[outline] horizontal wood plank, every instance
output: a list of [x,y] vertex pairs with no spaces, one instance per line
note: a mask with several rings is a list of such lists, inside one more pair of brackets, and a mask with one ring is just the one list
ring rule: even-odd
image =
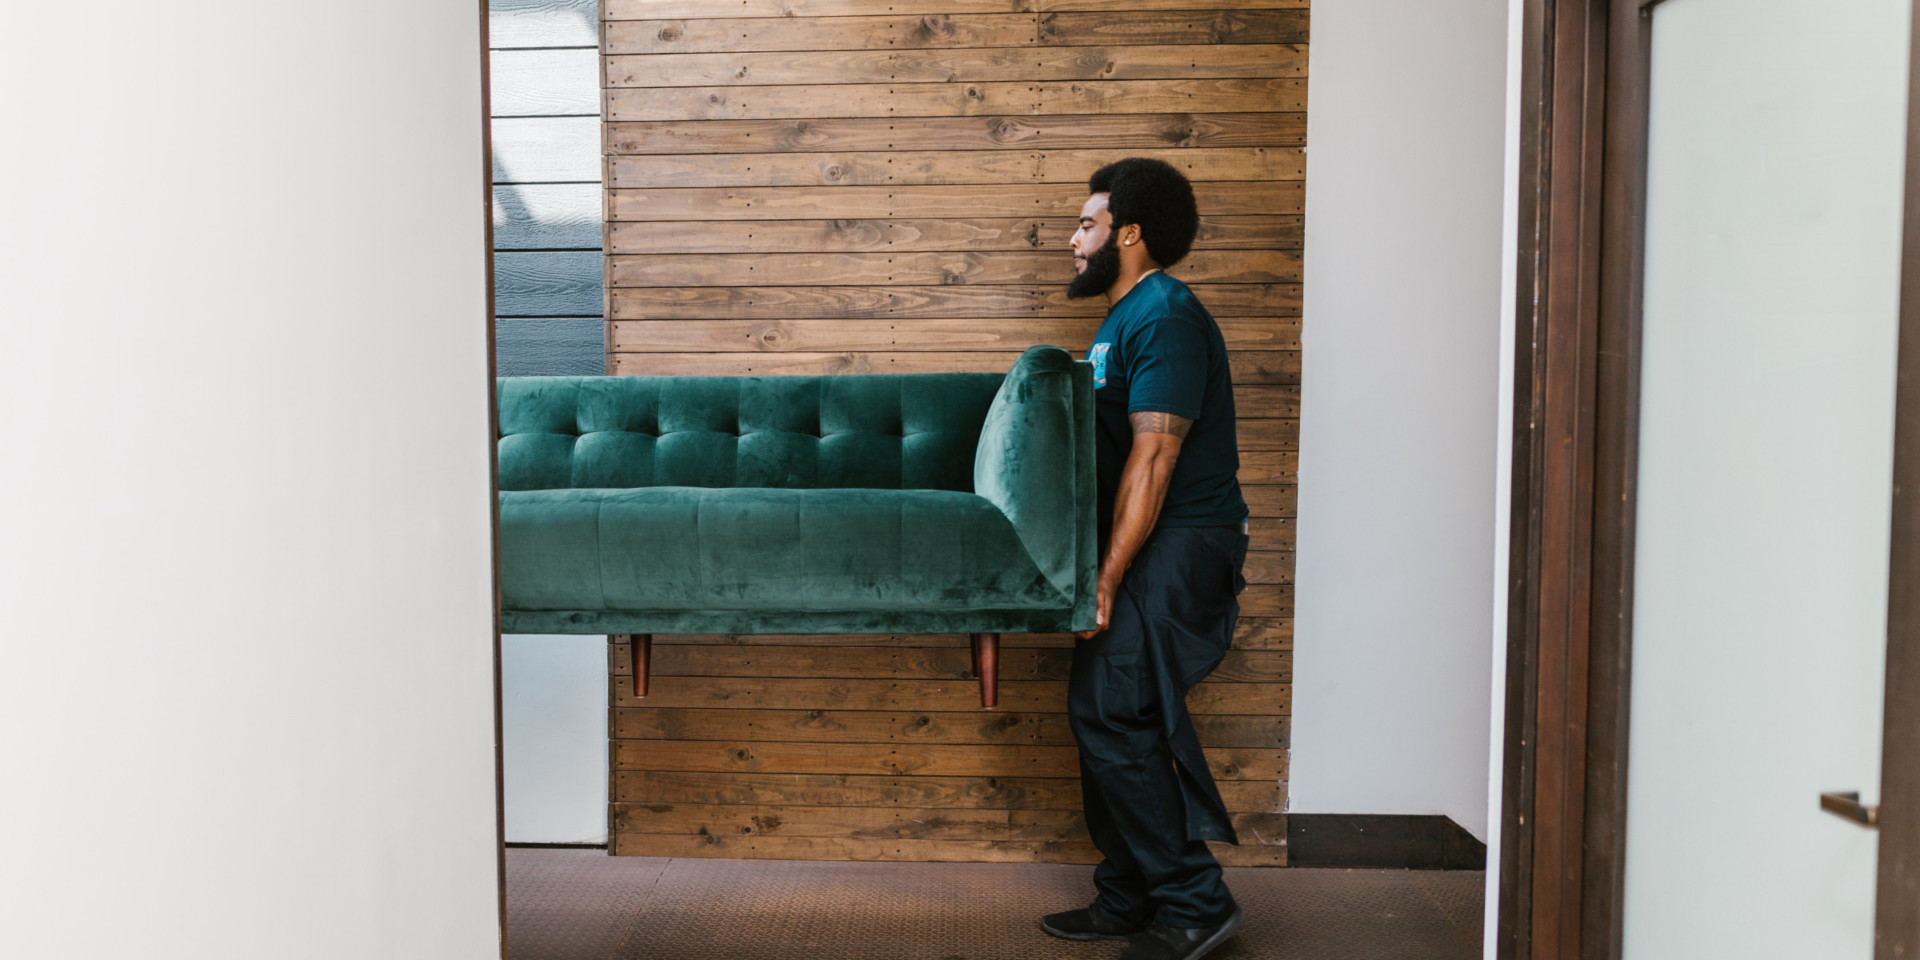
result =
[[[849,372],[1006,372],[1021,355],[1016,351],[970,351],[961,348],[938,351],[852,351],[848,353],[809,353],[805,351],[763,351],[757,348],[709,353],[652,353],[648,351],[620,351],[607,355],[607,368],[615,376],[835,376]],[[1271,398],[1257,389],[1266,386],[1291,386],[1298,381],[1298,359],[1280,351],[1237,351],[1228,357],[1236,384],[1235,396],[1249,396],[1247,410],[1272,417],[1289,417],[1282,407],[1272,407]],[[1292,482],[1290,476],[1256,468],[1241,482]]]
[[[608,292],[614,320],[687,319],[935,319],[965,317],[1031,318],[1104,316],[1107,306],[1102,298],[1070,299],[1064,285],[984,286],[758,286],[613,289]],[[1301,291],[1299,284],[1199,284],[1192,290],[1215,318],[1290,318],[1299,316]],[[1240,416],[1293,416],[1297,414],[1265,414],[1242,409]]]
[[1236,415],[1254,418],[1297,418],[1299,414],[1299,387],[1291,385],[1249,385],[1234,387]]
[[1240,469],[1238,475],[1240,482],[1245,484],[1268,483],[1297,483],[1298,452],[1288,451],[1243,450],[1240,454]]
[[[984,862],[1096,864],[1102,857],[1091,843],[1018,841],[914,839],[862,839],[811,837],[730,837],[641,834],[616,834],[612,839],[612,855],[698,858],[929,862]],[[1216,859],[1224,866],[1285,866],[1286,846],[1211,844]]]
[[1252,518],[1249,523],[1251,548],[1292,552],[1295,544],[1295,522],[1292,518]]
[[836,17],[692,18],[660,20],[609,20],[604,25],[604,51],[611,55],[770,51],[915,49],[1136,44],[1301,44],[1309,41],[1306,11],[1279,8],[1275,10],[1203,10],[1173,17],[1156,11],[1052,11],[1037,14],[1017,13],[840,16]]
[[[979,217],[1077,217],[1086,196],[1084,184],[878,186],[757,188],[745,187],[613,189],[607,192],[607,220],[758,220],[846,218],[950,218],[957,210]],[[1299,215],[1303,205],[1302,183],[1296,181],[1196,184],[1193,189],[1201,210],[1214,214],[1251,215]]]
[[1299,423],[1298,419],[1258,419],[1243,417],[1237,419],[1238,446],[1241,451],[1274,450],[1298,450]]
[[[681,677],[650,684],[648,697],[635,699],[629,686],[615,685],[615,706],[698,707],[721,709],[783,709],[930,710],[953,711],[979,708],[979,689],[972,681],[897,679],[797,679]],[[1277,683],[1206,682],[1197,685],[1187,698],[1190,711],[1196,714],[1290,714],[1290,685]],[[1065,710],[1065,684],[1054,681],[1009,681],[1000,683],[1000,709],[1019,712]],[[1258,597],[1284,595],[1290,616],[1290,587],[1249,586],[1239,599],[1244,610]],[[1250,616],[1276,615],[1248,610]]]
[[[967,636],[958,634],[848,634],[802,635],[702,634],[676,635],[659,634],[655,638],[656,643],[750,646],[762,645],[881,646],[967,646]],[[1238,623],[1232,645],[1236,650],[1291,650],[1292,621],[1253,617],[1243,614]],[[1072,648],[1077,642],[1073,635],[1064,633],[1007,633],[1002,635],[1002,650],[1017,648]],[[1277,530],[1291,530],[1293,520],[1255,518],[1251,524],[1256,548]],[[621,658],[620,643],[608,641],[614,657]]]
[[1305,141],[1305,113],[1254,113],[1194,114],[1182,112],[1156,115],[1032,116],[697,121],[693,120],[611,123],[605,125],[606,149],[610,155],[912,150],[1101,149],[1302,146]]
[[[924,16],[961,13],[976,14],[1111,10],[1111,0],[724,0],[606,0],[604,17],[608,21],[701,18],[844,17],[848,16],[901,15]],[[1307,9],[1310,0],[1207,0],[1204,6],[1210,10]],[[1196,0],[1129,0],[1130,10],[1189,10],[1195,8]],[[514,0],[522,5],[538,0]],[[496,12],[502,0],[494,0]]]
[[[616,771],[611,775],[615,803],[719,803],[818,806],[892,806],[934,808],[981,808],[1079,810],[1082,806],[1079,778],[970,777],[803,774],[726,774],[644,771]],[[1259,781],[1227,781],[1219,784],[1223,801],[1229,811],[1284,813],[1284,783]]]
[[614,89],[605,92],[606,119],[615,122],[710,120],[766,120],[816,118],[1025,116],[1162,113],[1178,111],[1221,113],[1295,112],[1305,109],[1306,87],[1303,79],[1220,79],[1023,82],[984,81],[959,84],[844,84],[832,86],[676,87]]
[[[612,817],[614,834],[647,834],[781,837],[835,837],[880,839],[974,839],[1088,842],[1083,815],[1080,811],[869,807],[798,807],[756,804],[617,804]],[[1285,843],[1285,814],[1237,813],[1230,818],[1243,843],[1257,843],[1267,837],[1269,845]]]
[[[677,771],[682,772],[959,776],[1070,777],[1079,773],[1079,748],[1070,745],[795,742],[761,743],[738,741],[618,740],[613,741],[612,763],[615,770]],[[1215,780],[1286,780],[1284,749],[1218,748],[1204,752]]]
[[1310,40],[1308,11],[1301,9],[1237,9],[1227,8],[1193,9],[1172,13],[1124,6],[1097,11],[1050,10],[1039,14],[1039,42],[1043,45],[1138,44],[1305,44]]
[[808,84],[1111,80],[1178,78],[1296,78],[1305,76],[1307,50],[1304,44],[1243,44],[1206,46],[1162,45],[1051,47],[1028,46],[939,50],[874,49],[619,55],[604,58],[608,87],[701,87]]
[[[1088,344],[1098,325],[1098,318],[1045,318],[1041,319],[911,320],[806,320],[784,321],[736,320],[615,321],[608,332],[613,353],[784,352],[832,353],[877,350],[885,352],[1018,351],[1038,344],[1058,344],[1076,351]],[[1291,353],[1294,370],[1298,365],[1298,322],[1286,319],[1228,318],[1217,322],[1233,356],[1243,353]],[[1262,448],[1293,449],[1298,445],[1295,425]],[[1282,447],[1271,447],[1272,442],[1288,443]]]
[[[613,710],[612,737],[617,740],[677,740],[824,741],[850,743],[881,743],[980,744],[1013,743],[1069,746],[1075,743],[1066,713],[955,712],[927,711],[757,710],[632,707]],[[1193,719],[1203,747],[1283,748],[1288,746],[1289,719],[1282,716],[1201,715]]]
[[1176,167],[1192,182],[1279,180],[1300,180],[1304,174],[1304,151],[1294,147],[1241,147],[1142,150],[1123,153],[1110,150],[1006,150],[718,154],[617,156],[608,162],[607,184],[614,188],[793,186],[899,186],[1060,183],[1083,185],[1095,170],[1126,155],[1159,159]]
[[[731,645],[675,642],[664,636],[652,644],[651,676],[834,678],[911,678],[962,680],[974,677],[970,647],[954,644],[906,648],[886,646],[853,647],[806,644]],[[1208,679],[1233,682],[1291,682],[1291,653],[1284,652],[1230,649]],[[1068,680],[1072,650],[1052,647],[1010,647],[1002,651],[998,675],[1004,680]],[[624,645],[615,645],[612,669],[616,677],[631,672]]]
[[[1291,551],[1261,551],[1249,550],[1243,569],[1244,578],[1251,584],[1293,584],[1294,557]],[[1291,661],[1290,656],[1285,664],[1287,679],[1291,680]]]
[[[1291,519],[1297,517],[1297,485],[1261,484],[1259,485],[1242,485],[1242,493],[1252,518],[1282,518]],[[1243,609],[1242,615],[1292,617],[1290,605],[1287,613],[1256,614]]]
[[[697,254],[612,255],[607,261],[607,283],[616,287],[685,287],[692,286],[866,284],[874,285],[1067,284],[1075,277],[1074,262],[1066,252],[1043,255],[1030,252],[892,252],[888,253]],[[1297,251],[1197,250],[1167,271],[1187,283],[1297,283],[1301,277],[1301,258]]]
[[[1065,251],[1078,222],[1065,216],[1049,217],[734,221],[629,221],[610,224],[608,251],[619,254],[686,253],[740,253],[1040,250]],[[1298,215],[1203,216],[1194,249],[1298,249],[1301,245],[1301,219]],[[597,186],[587,185],[593,200],[585,210],[595,228],[592,244],[522,244],[518,245],[599,245],[600,197]],[[539,208],[531,199],[524,204],[530,211]],[[564,189],[519,187],[506,190]],[[497,237],[502,220],[496,215]]]
[[[608,370],[614,375],[679,376],[733,376],[834,375],[849,373],[941,373],[962,370],[980,372],[1006,372],[1020,355],[1018,351],[923,350],[834,352],[776,351],[743,348],[735,350],[698,353],[620,350],[607,355]],[[1236,385],[1289,385],[1299,382],[1299,354],[1282,351],[1242,351],[1230,353],[1229,366]],[[1085,350],[1085,336],[1061,344],[1077,354]]]
[[[1294,614],[1292,584],[1250,584],[1236,597],[1242,614],[1247,616],[1291,618]],[[1256,485],[1242,488],[1246,490],[1276,489]],[[1295,488],[1288,486],[1276,488],[1290,490]],[[1265,710],[1256,710],[1250,712],[1265,712]]]

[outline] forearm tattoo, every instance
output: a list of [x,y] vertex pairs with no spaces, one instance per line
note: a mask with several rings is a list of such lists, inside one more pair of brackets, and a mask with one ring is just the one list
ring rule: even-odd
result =
[[1148,412],[1131,413],[1130,417],[1133,433],[1137,435],[1144,433],[1159,433],[1170,434],[1177,438],[1184,439],[1193,424],[1193,420],[1162,412]]

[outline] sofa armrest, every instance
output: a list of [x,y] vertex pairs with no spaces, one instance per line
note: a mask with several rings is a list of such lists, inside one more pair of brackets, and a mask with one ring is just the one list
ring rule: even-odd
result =
[[1028,349],[1013,365],[989,409],[975,455],[974,492],[990,501],[1009,518],[1024,547],[1048,581],[1072,602],[1072,629],[1093,629],[1097,563],[1094,397],[1091,367],[1057,346],[1039,346]]

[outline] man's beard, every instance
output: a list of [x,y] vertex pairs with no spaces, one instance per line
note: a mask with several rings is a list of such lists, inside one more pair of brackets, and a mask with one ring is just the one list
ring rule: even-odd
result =
[[1070,299],[1078,299],[1104,295],[1117,284],[1120,274],[1120,256],[1117,244],[1117,233],[1111,233],[1105,245],[1087,257],[1085,269],[1078,273],[1069,284],[1067,292]]

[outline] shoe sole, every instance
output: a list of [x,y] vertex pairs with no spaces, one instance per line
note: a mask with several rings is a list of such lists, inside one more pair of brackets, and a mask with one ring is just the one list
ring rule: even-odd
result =
[[1193,952],[1186,955],[1186,960],[1197,960],[1218,947],[1237,931],[1241,924],[1244,916],[1244,908],[1236,907],[1235,911],[1216,933],[1200,944]]
[[1130,935],[1091,933],[1073,933],[1055,928],[1042,919],[1040,925],[1043,931],[1052,936],[1063,939],[1082,942],[1097,941],[1119,941],[1126,942],[1131,940]]

